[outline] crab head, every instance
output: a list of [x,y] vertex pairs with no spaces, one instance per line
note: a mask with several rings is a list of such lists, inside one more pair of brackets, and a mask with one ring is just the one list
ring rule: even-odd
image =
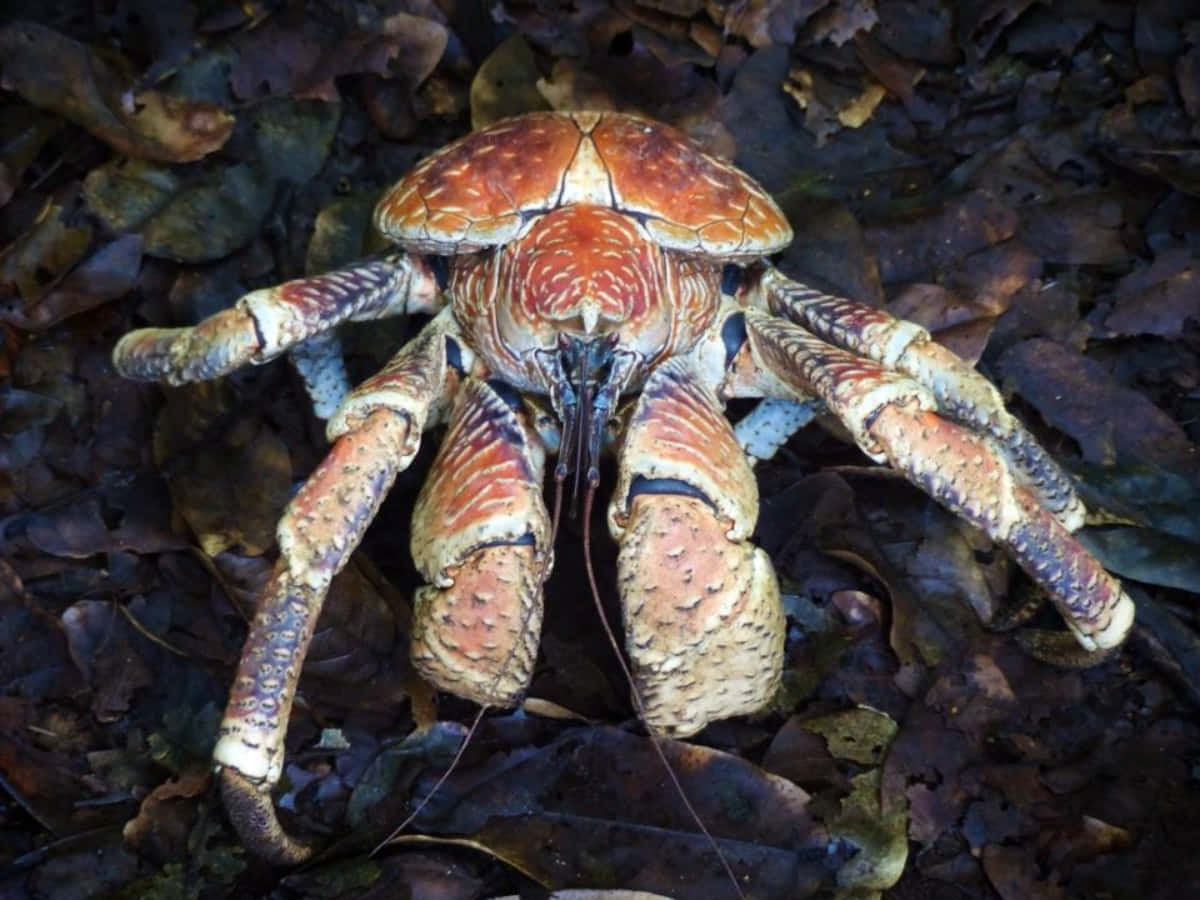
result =
[[483,252],[459,264],[451,277],[456,317],[469,332],[474,345],[493,375],[526,390],[548,396],[562,427],[557,478],[572,474],[594,486],[598,480],[598,458],[603,436],[622,394],[638,390],[650,370],[665,358],[688,351],[716,317],[720,298],[720,266],[668,250],[649,238],[636,218],[598,205],[580,204],[559,208],[538,218],[527,232],[514,242]]

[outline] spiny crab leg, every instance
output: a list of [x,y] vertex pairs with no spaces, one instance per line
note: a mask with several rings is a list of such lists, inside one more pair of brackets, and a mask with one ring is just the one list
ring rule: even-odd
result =
[[802,395],[817,395],[844,424],[864,451],[877,460],[886,461],[952,511],[978,527],[1003,546],[1031,576],[1046,589],[1081,645],[1090,650],[1112,648],[1121,642],[1131,626],[1135,607],[1116,579],[1109,575],[1021,478],[1017,478],[989,430],[974,431],[938,415],[938,401],[929,388],[878,363],[830,345],[795,324],[752,309],[745,316],[754,359]]
[[299,342],[332,329],[342,321],[379,318],[399,313],[436,310],[439,292],[435,275],[424,260],[404,254],[397,254],[323,274],[248,293],[232,306],[191,327],[138,329],[118,341],[113,353],[114,365],[122,376],[143,380],[155,380],[174,385],[217,377],[248,363],[261,364],[272,360]]
[[331,450],[289,504],[277,528],[280,556],[251,626],[213,753],[227,810],[244,843],[276,862],[290,864],[306,859],[312,849],[291,839],[279,825],[269,793],[282,774],[287,724],[302,664],[331,579],[346,564],[398,473],[411,464],[432,405],[446,387],[446,340],[443,317],[436,318],[377,375],[351,393],[330,423]]
[[610,531],[619,543],[618,574],[629,657],[648,728],[679,738],[694,734],[709,722],[759,710],[772,698],[780,679],[786,629],[777,581],[767,555],[748,541],[758,515],[757,483],[716,397],[683,359],[676,357],[652,371],[630,415],[620,455],[619,479],[608,514]]
[[341,343],[336,332],[331,331],[315,335],[293,345],[288,352],[288,358],[301,378],[312,405],[314,415],[326,422],[349,393],[351,387],[345,366]]
[[771,267],[762,275],[761,286],[767,309],[802,326],[829,343],[880,363],[884,368],[906,374],[931,391],[944,415],[992,438],[1048,510],[1071,532],[1084,525],[1085,509],[1068,476],[1008,410],[996,388],[962,359],[935,342],[921,326],[893,317],[883,310],[822,292],[791,280]]
[[550,521],[542,495],[544,450],[521,410],[510,406],[488,382],[468,378],[459,393],[446,434],[414,509],[411,551],[417,567],[430,583],[416,591],[410,654],[417,670],[436,687],[485,706],[511,707],[519,701],[532,677],[542,622],[542,585],[552,554]]

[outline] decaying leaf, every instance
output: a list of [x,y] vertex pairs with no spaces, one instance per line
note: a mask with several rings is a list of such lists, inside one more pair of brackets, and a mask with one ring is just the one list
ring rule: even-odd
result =
[[897,724],[884,713],[864,707],[805,719],[800,724],[804,729],[820,735],[826,740],[830,751],[835,757],[867,765],[877,764],[881,762],[897,730]]
[[[414,824],[444,840],[486,850],[548,887],[624,887],[673,894],[680,883],[700,896],[726,896],[732,890],[708,840],[700,834],[668,781],[661,777],[661,766],[647,740],[608,728],[570,730],[550,745],[493,759],[483,771],[453,774]],[[840,854],[829,835],[807,810],[807,794],[783,779],[768,775],[743,761],[705,748],[666,741],[662,746],[698,813],[735,870],[765,896],[807,897],[832,878]],[[605,861],[590,852],[600,842],[623,849]],[[615,871],[608,861],[622,860]]]
[[[1200,471],[1200,455],[1186,433],[1173,420],[1138,393],[1122,386],[1096,363],[1051,341],[1034,339],[1012,346],[999,360],[1000,371],[1005,379],[1054,426],[1065,432],[1078,442],[1086,460],[1111,462],[1119,458],[1135,463],[1144,462],[1191,472]],[[1122,411],[1120,416],[1111,415],[1114,410]]]
[[0,303],[0,320],[30,331],[44,330],[63,320],[123,296],[135,285],[140,270],[142,240],[137,234],[126,234],[96,249],[73,269],[54,283],[46,293],[31,301],[20,304],[20,308],[8,308]]
[[496,48],[480,66],[471,84],[470,101],[472,112],[472,127],[480,128],[502,118],[546,107],[546,103],[538,89],[539,74],[534,54],[520,33],[515,33]]
[[187,521],[204,551],[211,557],[235,545],[252,555],[261,555],[274,544],[275,525],[289,495],[291,483],[291,463],[286,445],[270,427],[247,416],[240,416],[229,405],[228,395],[211,382],[177,389],[159,419],[155,439],[156,456],[162,464],[185,453],[190,465],[178,468],[176,476],[167,480],[177,512]]
[[18,320],[39,302],[52,285],[83,259],[92,241],[94,230],[87,224],[75,225],[70,220],[70,211],[58,204],[48,202],[40,212],[33,226],[17,241],[5,249],[0,259],[0,278],[10,294],[20,300],[5,310],[6,318],[11,317]]
[[234,116],[208,102],[191,100],[151,89],[136,89],[121,77],[102,58],[83,45],[39,24],[18,21],[0,29],[0,54],[4,86],[21,94],[28,102],[50,110],[84,128],[120,152],[143,159],[171,162],[186,162],[201,159],[225,144],[233,130]]
[[327,158],[340,115],[337,106],[321,102],[284,100],[261,102],[246,118],[253,137],[254,156],[251,161],[228,165],[210,164],[188,173],[150,162],[131,160],[115,161],[91,171],[84,184],[89,207],[113,229],[139,231],[147,255],[195,263],[217,260],[244,246],[258,233],[280,182],[303,183],[315,175]]
[[86,186],[90,206],[114,228],[139,229],[146,254],[191,262],[218,260],[246,243],[257,233],[273,195],[272,182],[263,169],[246,164],[217,168],[189,177],[157,164],[132,162],[124,165],[117,163],[92,172]]
[[1117,335],[1153,334],[1168,338],[1181,338],[1188,327],[1200,327],[1200,275],[1191,252],[1183,248],[1176,248],[1160,256],[1148,267],[1134,271],[1118,284],[1113,311],[1105,320],[1105,326]]
[[859,845],[859,852],[839,869],[837,880],[842,896],[862,898],[881,896],[877,893],[890,888],[899,880],[908,858],[907,819],[902,803],[889,813],[887,808],[896,806],[895,802],[887,802],[880,796],[884,784],[878,768],[851,778],[851,792],[842,802],[840,812],[830,823],[832,831]]

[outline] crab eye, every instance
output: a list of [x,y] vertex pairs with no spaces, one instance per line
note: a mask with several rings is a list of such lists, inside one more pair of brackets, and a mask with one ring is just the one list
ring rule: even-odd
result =
[[445,256],[436,255],[427,257],[428,262],[440,291],[447,290],[449,283],[449,259]]
[[738,290],[742,285],[744,277],[744,269],[736,264],[730,263],[725,265],[722,271],[721,288],[721,293],[731,296],[735,296]]
[[721,337],[726,353],[725,361],[726,367],[730,364],[744,345],[748,338],[744,314],[739,312],[728,317],[721,328]]

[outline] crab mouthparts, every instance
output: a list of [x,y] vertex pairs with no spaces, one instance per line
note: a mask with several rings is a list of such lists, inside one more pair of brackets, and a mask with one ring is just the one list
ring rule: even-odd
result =
[[614,377],[614,350],[618,339],[615,333],[587,339],[561,333],[558,342],[558,355],[563,381],[560,385],[561,407],[558,411],[563,427],[555,478],[561,483],[568,474],[575,474],[572,489],[572,516],[574,512],[584,471],[589,488],[595,488],[599,482],[599,456],[605,428],[619,394],[619,385]]

